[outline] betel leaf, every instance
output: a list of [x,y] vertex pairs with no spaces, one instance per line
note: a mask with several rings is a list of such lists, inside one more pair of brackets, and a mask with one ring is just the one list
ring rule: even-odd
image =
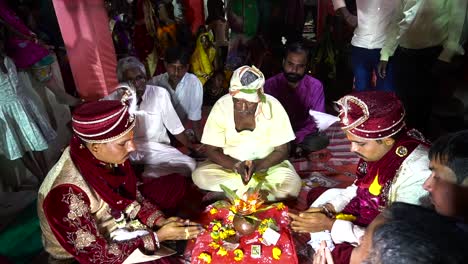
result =
[[222,184],[220,184],[220,188],[222,189],[229,200],[230,200],[233,204],[236,199],[240,199],[236,193],[224,185]]
[[268,210],[274,207],[273,205],[270,205],[263,207],[256,210],[256,213],[263,212]]
[[243,216],[245,220],[251,224],[256,224],[256,222],[260,222],[261,220],[255,216],[253,215],[245,215],[247,216]]

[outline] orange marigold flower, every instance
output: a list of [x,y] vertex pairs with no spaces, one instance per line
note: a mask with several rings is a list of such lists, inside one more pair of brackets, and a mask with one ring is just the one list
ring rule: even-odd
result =
[[281,256],[282,252],[280,248],[276,247],[275,246],[272,250],[272,255],[274,259],[279,260]]
[[244,255],[243,251],[240,249],[235,249],[233,253],[234,253],[234,260],[237,261],[241,261],[243,259]]
[[217,252],[217,255],[224,256],[226,256],[228,252],[227,251],[224,247],[220,247]]
[[217,249],[221,246],[219,244],[215,242],[211,242],[209,245],[209,247],[214,248],[212,249]]
[[279,202],[276,207],[278,208],[276,209],[280,211],[285,209],[285,205],[281,202]]
[[201,253],[198,257],[198,258],[206,263],[211,263],[212,259],[210,254],[206,253]]

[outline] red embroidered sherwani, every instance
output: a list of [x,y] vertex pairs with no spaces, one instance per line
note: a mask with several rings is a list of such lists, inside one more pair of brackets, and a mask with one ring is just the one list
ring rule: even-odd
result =
[[69,148],[67,148],[60,159],[50,172],[40,188],[38,196],[38,213],[43,234],[43,242],[45,250],[56,260],[70,260],[74,258],[81,263],[123,263],[132,253],[138,249],[145,253],[149,253],[157,259],[172,254],[172,250],[162,247],[158,249],[150,230],[158,219],[163,216],[161,211],[138,194],[137,200],[127,207],[126,213],[134,216],[142,225],[132,225],[132,230],[149,230],[148,234],[121,242],[113,242],[110,237],[112,232],[118,228],[116,219],[111,213],[111,208],[84,179],[74,164],[70,156]]

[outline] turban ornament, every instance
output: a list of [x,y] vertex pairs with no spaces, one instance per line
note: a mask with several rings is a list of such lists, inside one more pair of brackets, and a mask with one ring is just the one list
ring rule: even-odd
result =
[[85,103],[77,107],[73,113],[72,118],[72,127],[75,134],[83,141],[89,143],[107,143],[118,139],[132,130],[135,125],[135,119],[129,112],[129,106],[124,102],[113,100],[104,100],[102,101],[98,101]]
[[396,134],[405,127],[404,116],[405,118],[405,111],[401,102],[394,93],[381,91],[367,91],[363,92],[357,92],[343,97],[336,102],[339,109],[339,116],[342,129],[360,138],[377,140],[392,136]]

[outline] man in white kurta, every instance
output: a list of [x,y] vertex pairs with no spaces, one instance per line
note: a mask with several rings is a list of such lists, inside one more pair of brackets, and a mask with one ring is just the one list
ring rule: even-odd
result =
[[[133,106],[136,118],[136,122],[134,140],[137,150],[131,153],[130,158],[132,163],[146,165],[142,176],[153,177],[157,177],[167,175],[173,173],[177,173],[189,176],[196,166],[195,160],[179,151],[179,150],[170,145],[170,140],[167,131],[178,138],[185,137],[185,129],[180,120],[171,102],[170,96],[166,89],[156,86],[148,85],[139,77],[138,72],[144,76],[144,67],[135,57],[129,57],[119,60],[119,80],[126,81],[135,84],[130,86],[124,85],[106,98],[113,99],[120,99],[126,92],[130,92],[130,96],[133,96]],[[145,88],[140,91],[133,87],[140,87],[142,83]],[[188,144],[188,140],[182,143]],[[130,75],[135,72],[135,76]]]
[[[199,188],[212,191],[221,191],[220,183],[234,190],[239,194],[243,194],[249,187],[256,186],[259,181],[264,179],[263,188],[269,191],[268,200],[277,200],[298,197],[301,185],[301,181],[291,163],[287,160],[287,144],[295,138],[288,116],[281,104],[274,97],[264,94],[264,99],[259,99],[257,92],[253,93],[238,92],[242,89],[262,89],[264,81],[263,74],[254,67],[243,66],[243,68],[256,73],[259,80],[254,86],[233,87],[233,83],[240,81],[239,69],[234,72],[231,82],[230,93],[220,98],[213,107],[205,125],[201,142],[213,148],[219,148],[224,161],[218,159],[205,161],[193,172],[192,179]],[[246,100],[253,103],[255,115],[254,128],[240,130],[236,129],[235,112],[235,104],[242,102],[234,100]],[[272,153],[277,151],[279,146],[285,146],[286,156],[282,156],[273,162],[268,162],[270,166],[266,166],[253,174],[251,179],[245,185],[242,179],[240,167],[247,161],[253,161],[259,168],[261,162],[272,158]]]

